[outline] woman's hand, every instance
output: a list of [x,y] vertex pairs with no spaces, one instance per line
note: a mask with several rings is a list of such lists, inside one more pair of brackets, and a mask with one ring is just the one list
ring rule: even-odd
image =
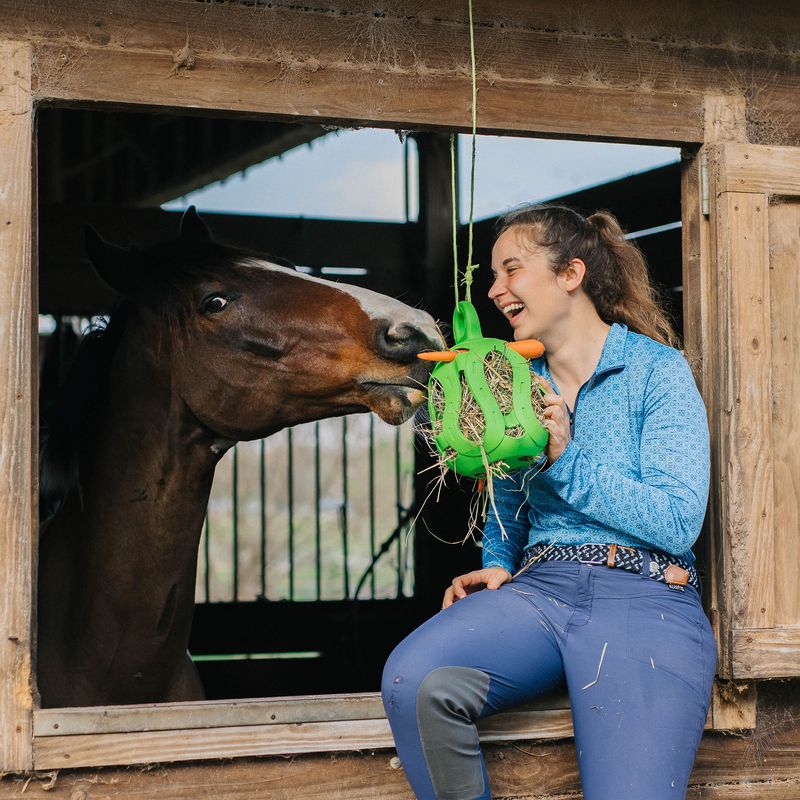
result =
[[455,602],[474,592],[480,591],[484,588],[494,590],[511,580],[512,576],[509,571],[501,567],[492,567],[474,571],[457,577],[452,581],[452,585],[445,592],[442,609],[447,608]]
[[545,392],[542,398],[545,408],[543,415],[543,426],[549,431],[549,440],[546,450],[548,467],[554,463],[564,451],[571,440],[571,435],[569,413],[564,399],[556,392],[547,380],[540,376],[535,375]]

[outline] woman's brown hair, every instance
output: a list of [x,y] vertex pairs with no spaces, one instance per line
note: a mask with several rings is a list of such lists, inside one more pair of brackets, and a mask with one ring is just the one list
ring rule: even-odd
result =
[[679,339],[662,305],[657,292],[650,279],[645,258],[635,242],[625,239],[625,234],[616,218],[609,211],[599,211],[587,217],[568,207],[556,205],[533,205],[512,211],[498,220],[498,236],[511,228],[521,228],[534,244],[545,249],[554,272],[560,273],[572,258],[580,259],[587,265],[582,287],[592,301],[601,319],[609,324],[615,322],[624,323],[631,330],[673,347],[680,347]]

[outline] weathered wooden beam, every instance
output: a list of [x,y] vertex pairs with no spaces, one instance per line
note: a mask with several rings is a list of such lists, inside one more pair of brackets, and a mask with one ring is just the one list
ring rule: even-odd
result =
[[[800,382],[798,355],[800,346],[800,190],[791,197],[774,197],[770,199],[769,216],[770,290],[772,349],[771,388],[774,440],[770,443],[774,454],[774,502],[776,525],[774,536],[775,555],[773,564],[775,620],[776,627],[792,627],[800,633],[800,582],[798,578],[797,554],[800,549]],[[800,653],[794,652],[795,666],[800,665]]]
[[[100,0],[45,10],[30,0],[23,0],[0,24],[0,30],[19,31],[35,40],[39,98],[46,101],[133,104],[149,107],[187,107],[265,115],[275,118],[400,127],[468,129],[470,118],[467,34],[462,8],[457,21],[389,14],[345,13],[276,6],[252,8],[226,4],[143,1],[110,14]],[[640,44],[648,53],[634,51],[624,37],[562,35],[521,26],[505,27],[499,22],[477,26],[480,88],[478,125],[483,132],[518,133],[542,132],[555,135],[660,142],[701,141],[703,137],[702,90],[708,80],[709,66],[701,56],[691,69],[683,57],[679,70],[656,44]],[[643,63],[652,64],[652,76],[643,73]]]
[[[412,795],[401,769],[397,768],[393,750],[368,747],[358,753],[311,754],[292,758],[271,757],[224,760],[213,758],[199,763],[175,763],[166,768],[61,769],[57,776],[45,771],[0,781],[0,800],[19,798],[24,785],[26,798],[37,800],[144,800],[155,796],[167,800],[187,800],[223,787],[226,800],[317,800],[342,796],[352,800],[410,800]],[[800,786],[796,770],[800,754],[800,729],[795,722],[800,709],[800,682],[769,684],[759,694],[758,729],[735,736],[706,733],[701,744],[687,796],[691,800],[796,800]],[[484,749],[493,792],[496,796],[543,800],[579,799],[581,795],[576,756],[573,741],[552,739],[540,742],[519,740],[505,744],[488,743]]]
[[[246,141],[236,147],[231,146],[220,152],[206,153],[203,158],[194,158],[188,167],[165,177],[156,190],[148,192],[137,198],[135,205],[142,207],[158,206],[197,189],[230,176],[252,166],[284,153],[292,148],[309,143],[328,132],[320,125],[273,125],[262,125],[261,131],[247,129]],[[192,124],[184,118],[182,122],[188,127]],[[248,122],[251,126],[256,123]]]
[[[713,413],[718,422],[720,478],[720,526],[724,533],[725,579],[724,616],[734,628],[770,628],[774,623],[774,605],[770,598],[774,554],[773,461],[771,449],[764,444],[773,440],[770,386],[771,353],[768,236],[768,201],[765,195],[713,190],[716,239],[715,316],[718,321],[713,346],[721,361],[715,371],[716,384],[713,393]],[[746,678],[747,674],[728,673],[728,664],[719,664],[722,676]]]
[[731,633],[732,675],[745,679],[752,674],[760,678],[775,678],[796,676],[800,662],[800,628],[735,629]]
[[[393,2],[378,11],[335,2],[311,8],[287,2],[256,6],[147,1],[109,11],[101,0],[43,8],[33,0],[17,0],[0,25],[7,35],[30,36],[36,44],[40,98],[68,102],[90,101],[215,109],[292,118],[422,128],[467,128],[469,124],[468,34],[464,3],[448,3],[434,15],[412,2]],[[797,72],[797,43],[789,33],[795,23],[787,3],[773,0],[757,15],[739,8],[731,15],[695,4],[665,18],[662,5],[645,1],[633,9],[622,1],[577,9],[551,0],[537,3],[506,2],[476,9],[480,128],[485,131],[517,133],[534,132],[626,140],[697,142],[704,140],[703,94],[732,94],[748,98],[748,129],[762,141],[792,142],[800,136],[794,101],[800,82]]]
[[716,167],[716,192],[737,192],[761,194],[784,194],[795,195],[800,194],[800,147],[775,147],[753,146],[746,144],[730,144],[719,150]]
[[[184,729],[37,737],[34,741],[34,766],[38,770],[114,765],[125,765],[266,755],[283,755],[320,752],[349,751],[392,747],[394,741],[386,718],[313,722]],[[478,726],[484,742],[540,739],[562,739],[572,736],[572,718],[569,709],[536,711],[515,711],[482,720]]]
[[0,441],[0,475],[4,476],[0,493],[0,772],[29,769],[32,764],[31,736],[33,695],[32,652],[34,647],[33,610],[36,534],[36,440],[35,289],[35,271],[33,259],[33,105],[30,85],[32,51],[28,42],[0,41],[0,224]]
[[[470,123],[470,91],[467,79],[444,74],[420,89],[417,76],[397,74],[388,69],[363,70],[331,65],[314,71],[298,85],[286,84],[285,69],[278,64],[239,60],[235,63],[236,79],[234,84],[213,57],[199,62],[183,80],[166,81],[174,62],[173,54],[74,48],[37,46],[37,63],[43,71],[55,70],[61,63],[71,65],[60,74],[57,84],[39,83],[38,96],[41,100],[74,103],[94,102],[160,108],[192,107],[262,116],[276,120],[309,122],[323,120],[330,124],[437,130],[468,130]],[[625,89],[563,86],[500,78],[480,83],[478,132],[517,135],[536,133],[610,140],[662,143],[702,141],[702,96],[675,92],[645,93]]]
[[[38,737],[89,734],[224,727],[376,719],[385,719],[380,693],[372,692],[355,694],[333,694],[247,700],[205,701],[189,703],[170,703],[147,705],[50,709],[38,709],[34,715],[34,734]],[[552,693],[543,696],[511,713],[566,710],[570,706],[565,693]]]
[[757,684],[753,681],[747,682],[716,680],[712,688],[712,693],[710,713],[712,727],[716,730],[732,731],[743,730],[751,730],[757,728]]

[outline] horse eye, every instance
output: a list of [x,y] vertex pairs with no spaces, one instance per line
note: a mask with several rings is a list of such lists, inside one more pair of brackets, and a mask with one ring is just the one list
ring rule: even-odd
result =
[[223,310],[229,304],[229,299],[222,296],[216,295],[210,297],[203,301],[202,306],[202,311],[209,313],[217,313]]

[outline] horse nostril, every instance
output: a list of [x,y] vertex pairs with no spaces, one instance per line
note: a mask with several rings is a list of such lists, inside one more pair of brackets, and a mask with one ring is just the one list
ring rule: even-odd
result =
[[408,361],[415,357],[417,353],[425,349],[430,349],[431,345],[430,336],[420,329],[408,322],[394,325],[388,325],[382,329],[379,335],[379,348],[382,355],[393,360]]

